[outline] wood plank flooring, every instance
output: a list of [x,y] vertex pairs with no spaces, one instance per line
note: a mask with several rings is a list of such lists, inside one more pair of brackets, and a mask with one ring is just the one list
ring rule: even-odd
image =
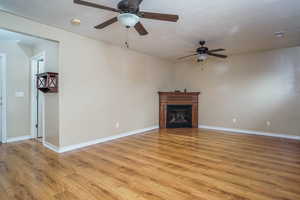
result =
[[153,200],[300,200],[300,141],[248,135],[227,134],[197,129],[170,129],[166,130],[158,130],[124,138],[59,155],[47,149],[37,142],[33,140],[17,143],[0,145],[0,200]]

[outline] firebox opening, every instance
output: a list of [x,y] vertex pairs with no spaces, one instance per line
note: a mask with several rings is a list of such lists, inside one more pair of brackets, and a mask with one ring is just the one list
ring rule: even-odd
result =
[[192,128],[192,105],[168,105],[167,108],[167,128]]

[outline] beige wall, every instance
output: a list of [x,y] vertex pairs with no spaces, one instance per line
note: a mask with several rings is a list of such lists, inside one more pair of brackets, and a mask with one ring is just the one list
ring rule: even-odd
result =
[[[99,42],[89,39],[83,38],[70,41],[67,48],[60,48],[62,54],[63,60],[60,70],[61,75],[60,102],[60,137],[62,146],[70,145],[88,141],[129,131],[153,126],[158,124],[158,100],[157,91],[162,90],[166,90],[171,87],[170,81],[171,77],[170,71],[172,70],[169,62],[163,60]],[[120,127],[116,128],[116,122],[119,122]]]
[[[5,53],[7,57],[6,75],[7,97],[7,139],[14,138],[12,137],[29,136],[30,134],[30,93],[30,59],[32,52],[30,48],[19,44],[13,41],[8,42],[6,41],[0,41],[0,53]],[[25,97],[16,97],[16,92],[23,92]]]
[[[59,51],[59,71],[60,75],[59,108],[59,139],[57,139],[60,147],[85,142],[103,137],[115,135],[122,132],[153,126],[158,124],[158,98],[156,94],[158,90],[167,90],[171,88],[171,77],[172,68],[171,64],[167,61],[106,44],[101,42],[38,23],[2,12],[0,12],[0,27],[55,40],[60,42]],[[120,122],[120,128],[115,128],[116,122]]]
[[[211,59],[203,65],[189,62],[176,64],[176,87],[181,89],[186,88],[193,91],[201,91],[199,111],[199,119],[201,125],[215,126],[228,128],[247,129],[251,130],[296,135],[300,136],[300,51],[300,47],[281,49],[263,52],[251,53],[252,54],[230,56],[226,61]],[[233,118],[237,118],[237,123],[233,124]],[[271,126],[267,127],[267,121],[271,121]]]

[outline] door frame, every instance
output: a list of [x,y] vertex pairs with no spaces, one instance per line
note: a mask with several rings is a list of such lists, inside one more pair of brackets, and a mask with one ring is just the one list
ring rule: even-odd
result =
[[2,122],[1,123],[1,129],[2,137],[0,138],[2,143],[6,143],[7,141],[7,123],[6,119],[7,107],[6,99],[7,94],[6,81],[6,71],[7,65],[6,58],[6,54],[2,53],[0,53],[1,61],[2,61],[1,65],[1,69],[2,81],[1,86],[2,84],[1,94],[2,92],[2,101],[1,118]]
[[[36,85],[36,73],[37,71],[35,63],[38,60],[43,59],[44,61],[44,71],[45,69],[46,58],[46,54],[43,50],[43,52],[37,54],[30,59],[31,67],[31,137],[33,138],[37,138],[37,130],[36,126],[37,122],[37,115],[36,117],[37,111],[37,103],[36,98],[37,94]],[[45,99],[44,95],[41,95],[41,102],[42,112],[41,110],[42,116],[41,115],[42,120],[43,121],[41,121],[43,129],[42,130],[42,138],[44,144],[45,138]]]

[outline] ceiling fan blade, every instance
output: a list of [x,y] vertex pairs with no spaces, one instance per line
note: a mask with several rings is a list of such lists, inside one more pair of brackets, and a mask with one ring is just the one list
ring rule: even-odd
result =
[[195,50],[188,50],[184,52],[191,53],[197,53],[197,51]]
[[178,58],[178,60],[180,60],[190,57],[198,55],[199,54],[192,54],[194,55],[190,55]]
[[208,52],[207,54],[211,56],[213,56],[221,58],[226,58],[229,56],[218,54]]
[[138,22],[134,27],[139,34],[143,36],[148,34],[148,33],[144,26],[143,26],[141,22]]
[[157,13],[145,12],[140,12],[140,16],[143,18],[145,18],[157,20],[168,21],[173,22],[177,22],[179,18],[179,16],[178,15],[166,14]]
[[74,0],[73,2],[76,4],[78,4],[90,7],[102,9],[111,11],[116,12],[118,12],[119,14],[120,10],[113,8],[109,7],[94,3],[80,0]]
[[209,52],[216,52],[225,51],[225,49],[220,49],[222,48],[218,49],[209,50]]
[[118,21],[117,17],[115,17],[105,22],[94,27],[94,28],[98,29],[102,29]]

